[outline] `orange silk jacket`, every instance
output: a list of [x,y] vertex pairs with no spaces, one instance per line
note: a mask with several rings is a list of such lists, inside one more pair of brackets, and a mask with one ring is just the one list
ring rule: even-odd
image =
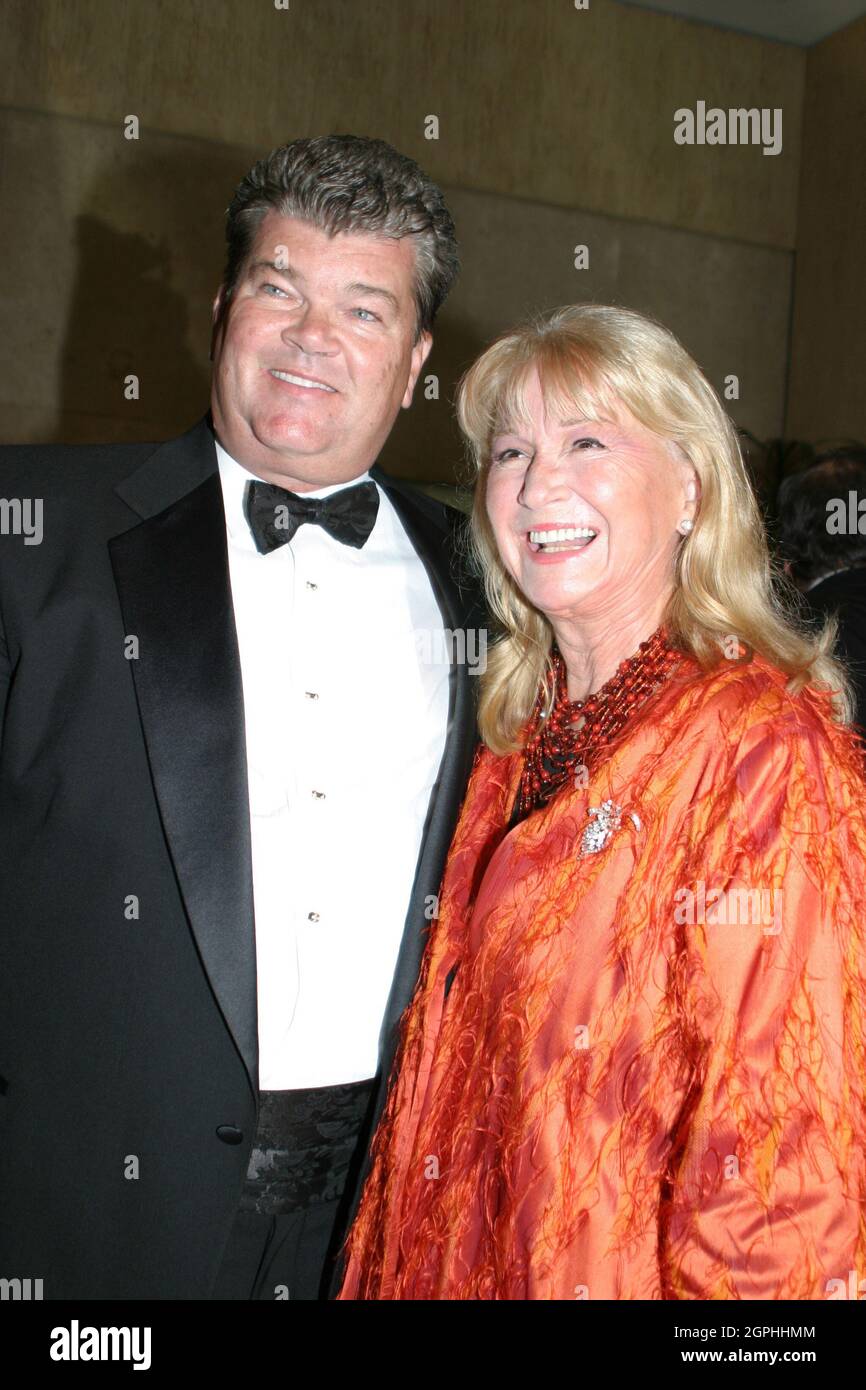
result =
[[374,1145],[374,1161],[349,1241],[341,1299],[825,1299],[866,1292],[866,785],[859,736],[832,721],[826,694],[787,695],[782,673],[758,657],[703,673],[689,659],[623,736],[585,786],[569,787],[508,832],[522,759],[479,749],[453,843],[414,1001],[405,1012],[398,1066]]

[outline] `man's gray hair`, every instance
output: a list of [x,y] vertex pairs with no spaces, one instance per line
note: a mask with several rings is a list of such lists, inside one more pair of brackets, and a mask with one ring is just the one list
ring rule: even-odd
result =
[[438,310],[450,290],[459,269],[455,228],[441,191],[416,163],[382,140],[350,135],[330,135],[298,139],[279,147],[255,164],[239,184],[226,214],[227,261],[224,278],[224,313],[236,288],[253,245],[258,226],[270,210],[306,221],[331,234],[346,232],[393,238],[413,237],[416,249],[416,340],[422,331],[431,329]]

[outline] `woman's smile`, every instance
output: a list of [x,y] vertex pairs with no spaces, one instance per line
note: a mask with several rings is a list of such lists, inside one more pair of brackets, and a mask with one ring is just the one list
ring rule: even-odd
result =
[[525,540],[532,559],[539,563],[551,563],[580,555],[592,545],[598,533],[594,528],[570,526],[540,526],[531,529],[526,533]]

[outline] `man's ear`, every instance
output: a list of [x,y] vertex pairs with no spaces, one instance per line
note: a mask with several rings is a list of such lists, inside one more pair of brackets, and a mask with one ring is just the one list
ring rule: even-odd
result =
[[225,286],[221,285],[214,299],[212,309],[212,325],[209,356],[209,360],[213,362],[215,353],[222,330],[227,307],[225,296]]
[[412,350],[410,372],[405,393],[401,402],[402,408],[408,408],[411,404],[416,383],[422,368],[431,350],[433,343],[432,335],[426,329],[420,335]]

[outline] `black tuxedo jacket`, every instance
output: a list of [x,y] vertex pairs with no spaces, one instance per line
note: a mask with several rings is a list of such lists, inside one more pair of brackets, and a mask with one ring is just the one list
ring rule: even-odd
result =
[[[43,499],[43,540],[28,546],[21,535],[0,534],[0,1278],[42,1279],[45,1299],[208,1298],[241,1194],[256,1124],[258,1092],[255,941],[242,688],[229,578],[222,497],[212,432],[207,416],[183,436],[159,445],[9,447],[0,451],[0,498]],[[417,980],[426,929],[425,899],[436,893],[476,748],[474,678],[452,663],[448,737],[429,811],[381,1039],[381,1082],[369,1129],[380,1112],[401,1016]],[[430,577],[446,629],[484,626],[476,588],[456,577],[451,534],[461,515],[375,468],[371,471],[393,503]],[[352,1216],[366,1167],[364,1138],[344,1220]]]

